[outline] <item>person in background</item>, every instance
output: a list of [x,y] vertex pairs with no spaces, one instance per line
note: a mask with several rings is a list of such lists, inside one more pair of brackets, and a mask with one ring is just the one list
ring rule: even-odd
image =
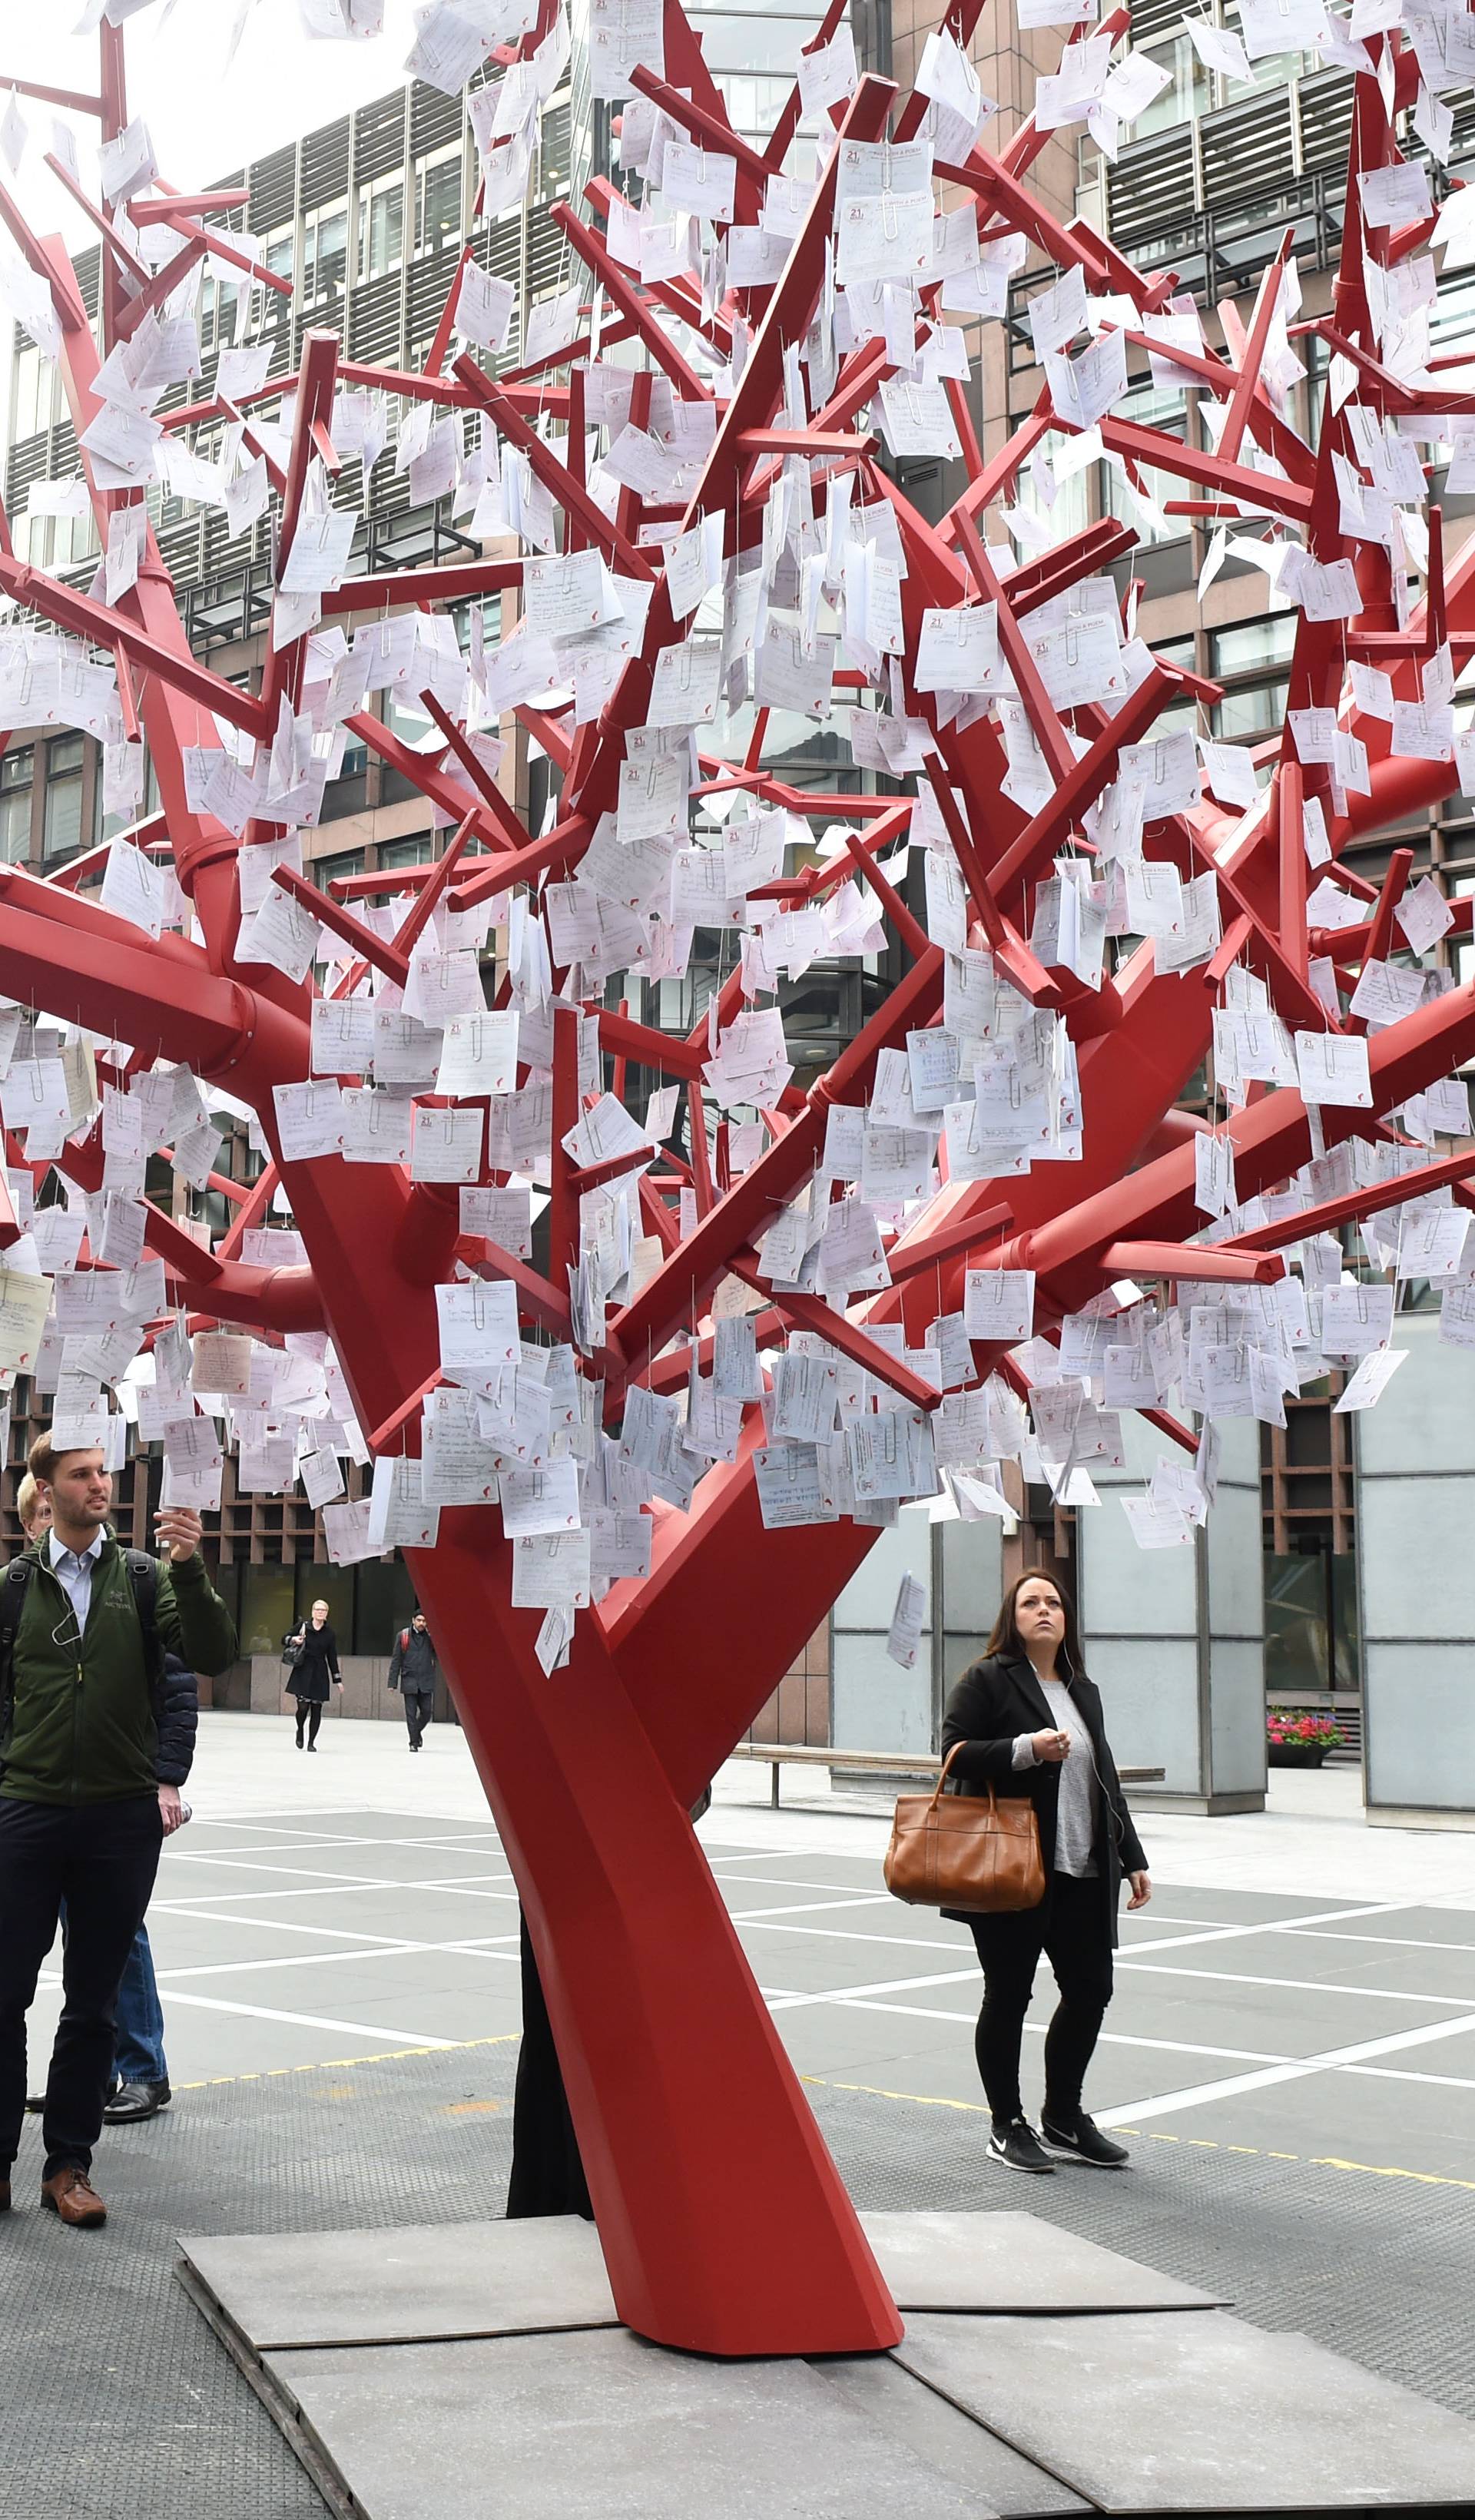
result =
[[410,1626],[397,1634],[391,1654],[387,1686],[402,1692],[411,1752],[420,1751],[425,1731],[433,1718],[433,1693],[439,1674],[438,1661],[424,1611],[416,1607]]
[[[106,2124],[126,2123],[150,2118],[172,2100],[163,2044],[163,2022],[147,1925],[141,1922],[129,1953],[117,1995],[112,2089],[103,2110]],[[183,1788],[192,1767],[198,1724],[198,1685],[195,1677],[175,1655],[164,1653],[164,1703],[159,1725],[158,1776],[160,1782]],[[34,1549],[52,1522],[50,1499],[27,1470],[17,1492],[16,1509],[27,1544]],[[41,2114],[45,2099],[40,2094],[26,2097],[26,2113]]]
[[[1106,1738],[1100,1694],[1086,1675],[1073,1605],[1058,1579],[1038,1570],[1016,1579],[1006,1596],[983,1656],[957,1682],[943,1712],[942,1754],[961,1745],[954,1768],[961,1791],[1028,1794],[1035,1806],[1047,1888],[1039,1907],[1022,1912],[957,1915],[972,1932],[986,1982],[974,2048],[992,2120],[988,2158],[1021,2172],[1050,2173],[1053,2152],[1095,2168],[1120,2169],[1129,2155],[1083,2112],[1083,2083],[1112,1992],[1119,1891],[1124,1874],[1131,1884],[1130,1910],[1140,1910],[1152,1896],[1145,1857],[1126,1804]],[[1049,1958],[1060,1994],[1045,2042],[1044,2145],[1024,2116],[1019,2080],[1023,2026],[1041,1955]]]
[[0,2214],[8,2210],[25,2101],[25,2018],[65,1903],[64,2000],[44,2099],[42,2203],[69,2227],[96,2228],[108,2214],[88,2176],[112,2071],[117,1989],[154,1885],[161,1840],[183,1818],[178,1785],[158,1778],[168,1728],[161,1649],[172,1650],[192,1670],[221,1673],[237,1658],[235,1622],[211,1586],[200,1549],[201,1519],[189,1508],[165,1507],[156,1519],[165,1560],[122,1549],[107,1527],[113,1487],[100,1447],[55,1449],[44,1433],[30,1447],[28,1466],[52,1511],[52,1530],[8,1568],[0,1588]]
[[321,1598],[312,1602],[309,1619],[284,1641],[287,1648],[296,1650],[296,1663],[285,1691],[296,1700],[296,1748],[304,1748],[304,1728],[308,1728],[305,1748],[315,1752],[323,1710],[330,1697],[330,1684],[341,1689],[335,1635],[329,1621],[329,1602]]

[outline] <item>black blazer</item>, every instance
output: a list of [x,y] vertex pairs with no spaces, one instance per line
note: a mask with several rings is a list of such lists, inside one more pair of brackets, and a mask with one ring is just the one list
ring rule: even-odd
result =
[[[1028,1796],[1035,1805],[1047,1883],[1045,1901],[1032,1914],[1047,1922],[1052,1890],[1060,1768],[1050,1761],[1017,1771],[1012,1764],[1013,1743],[1020,1733],[1056,1729],[1049,1702],[1027,1658],[1000,1655],[973,1663],[950,1691],[942,1721],[942,1753],[962,1745],[952,1772],[963,1791],[995,1789],[1015,1798]],[[1106,1738],[1100,1696],[1095,1685],[1083,1674],[1070,1684],[1072,1697],[1092,1739],[1100,1790],[1094,1851],[1114,1943],[1120,1883],[1124,1874],[1147,1869],[1147,1861],[1129,1812]]]

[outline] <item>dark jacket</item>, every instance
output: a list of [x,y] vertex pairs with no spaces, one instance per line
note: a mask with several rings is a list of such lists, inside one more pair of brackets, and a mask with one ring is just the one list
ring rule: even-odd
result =
[[209,1582],[202,1556],[157,1566],[155,1618],[159,1647],[186,1667],[183,1685],[161,1669],[152,1672],[124,1550],[109,1534],[94,1568],[86,1626],[78,1643],[70,1600],[43,1554],[27,1552],[37,1562],[26,1583],[13,1657],[13,1691],[0,1717],[1,1797],[52,1805],[79,1805],[124,1799],[183,1778],[192,1756],[193,1713],[185,1719],[185,1693],[195,1694],[194,1672],[219,1673],[235,1661],[237,1645],[235,1623]]
[[[1053,1882],[1057,1804],[1060,1771],[1058,1763],[1042,1763],[1019,1771],[1012,1766],[1013,1744],[1019,1733],[1056,1729],[1047,1698],[1027,1658],[998,1656],[974,1662],[954,1687],[945,1708],[942,1731],[943,1756],[959,1743],[963,1745],[952,1772],[965,1791],[985,1791],[991,1782],[1002,1795],[1030,1798],[1035,1807],[1047,1882],[1045,1901],[1032,1914],[1047,1922]],[[1101,1701],[1095,1686],[1083,1674],[1071,1684],[1071,1694],[1092,1740],[1100,1791],[1094,1850],[1113,1944],[1117,1933],[1118,1895],[1123,1874],[1147,1868],[1146,1858],[1128,1810],[1105,1734]]]
[[155,1697],[155,1717],[157,1739],[155,1776],[159,1783],[182,1786],[187,1780],[193,1765],[198,1733],[199,1688],[197,1675],[174,1654],[164,1653],[161,1682]]
[[321,1629],[314,1628],[310,1616],[301,1629],[292,1631],[284,1642],[288,1646],[300,1640],[301,1651],[295,1667],[288,1676],[285,1684],[287,1692],[305,1702],[327,1703],[330,1693],[330,1683],[340,1680],[335,1635],[330,1622],[325,1622]]
[[432,1692],[439,1676],[438,1660],[428,1630],[418,1632],[412,1627],[397,1633],[391,1655],[387,1681],[388,1688],[421,1694]]

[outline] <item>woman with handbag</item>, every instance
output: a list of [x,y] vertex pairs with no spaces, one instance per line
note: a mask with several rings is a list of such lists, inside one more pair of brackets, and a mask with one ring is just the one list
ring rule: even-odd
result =
[[[1085,1674],[1074,1608],[1059,1580],[1037,1570],[1016,1580],[1006,1596],[984,1654],[954,1686],[944,1713],[941,1747],[963,1792],[1029,1796],[1038,1829],[1045,1892],[1036,1905],[1010,1912],[943,1912],[971,1929],[986,1982],[974,2048],[993,2122],[988,2157],[1013,2169],[1047,2174],[1054,2168],[1050,2150],[1095,2167],[1120,2168],[1129,2156],[1083,2112],[1083,2084],[1111,1994],[1119,1888],[1124,1874],[1131,1883],[1130,1910],[1140,1910],[1152,1895],[1146,1860],[1125,1801],[1106,1738],[1099,1692]],[[1019,2079],[1023,2025],[1041,1954],[1049,1958],[1060,1996],[1045,2041],[1044,2144],[1024,2116]]]
[[[296,1748],[315,1751],[324,1707],[330,1696],[330,1684],[341,1689],[335,1635],[329,1621],[329,1603],[321,1599],[312,1602],[309,1620],[284,1640],[284,1663],[290,1666],[284,1692],[296,1700]],[[308,1734],[304,1745],[304,1727]]]

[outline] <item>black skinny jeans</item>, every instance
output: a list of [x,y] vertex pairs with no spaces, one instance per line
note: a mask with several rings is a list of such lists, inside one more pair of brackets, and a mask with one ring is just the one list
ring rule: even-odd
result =
[[163,1834],[156,1792],[74,1809],[0,1799],[0,2179],[8,2178],[19,2146],[26,2092],[25,2018],[66,1900],[67,1926],[63,1958],[64,2004],[51,2058],[43,2120],[46,2178],[67,2164],[88,2170],[112,2077],[116,2005],[122,1973],[153,1889]]
[[323,1702],[298,1698],[296,1702],[296,1737],[298,1745],[302,1743],[305,1724],[309,1743],[316,1741],[323,1716]]
[[1112,1993],[1113,1977],[1109,1923],[1101,1881],[1054,1874],[1047,1919],[1033,1912],[969,1918],[985,1979],[985,1995],[974,2039],[978,2069],[995,2122],[1010,2122],[1023,2114],[1019,2076],[1023,2026],[1041,1955],[1049,1958],[1060,1997],[1046,2038],[1046,2114],[1067,2120],[1081,2107],[1084,2080]]

